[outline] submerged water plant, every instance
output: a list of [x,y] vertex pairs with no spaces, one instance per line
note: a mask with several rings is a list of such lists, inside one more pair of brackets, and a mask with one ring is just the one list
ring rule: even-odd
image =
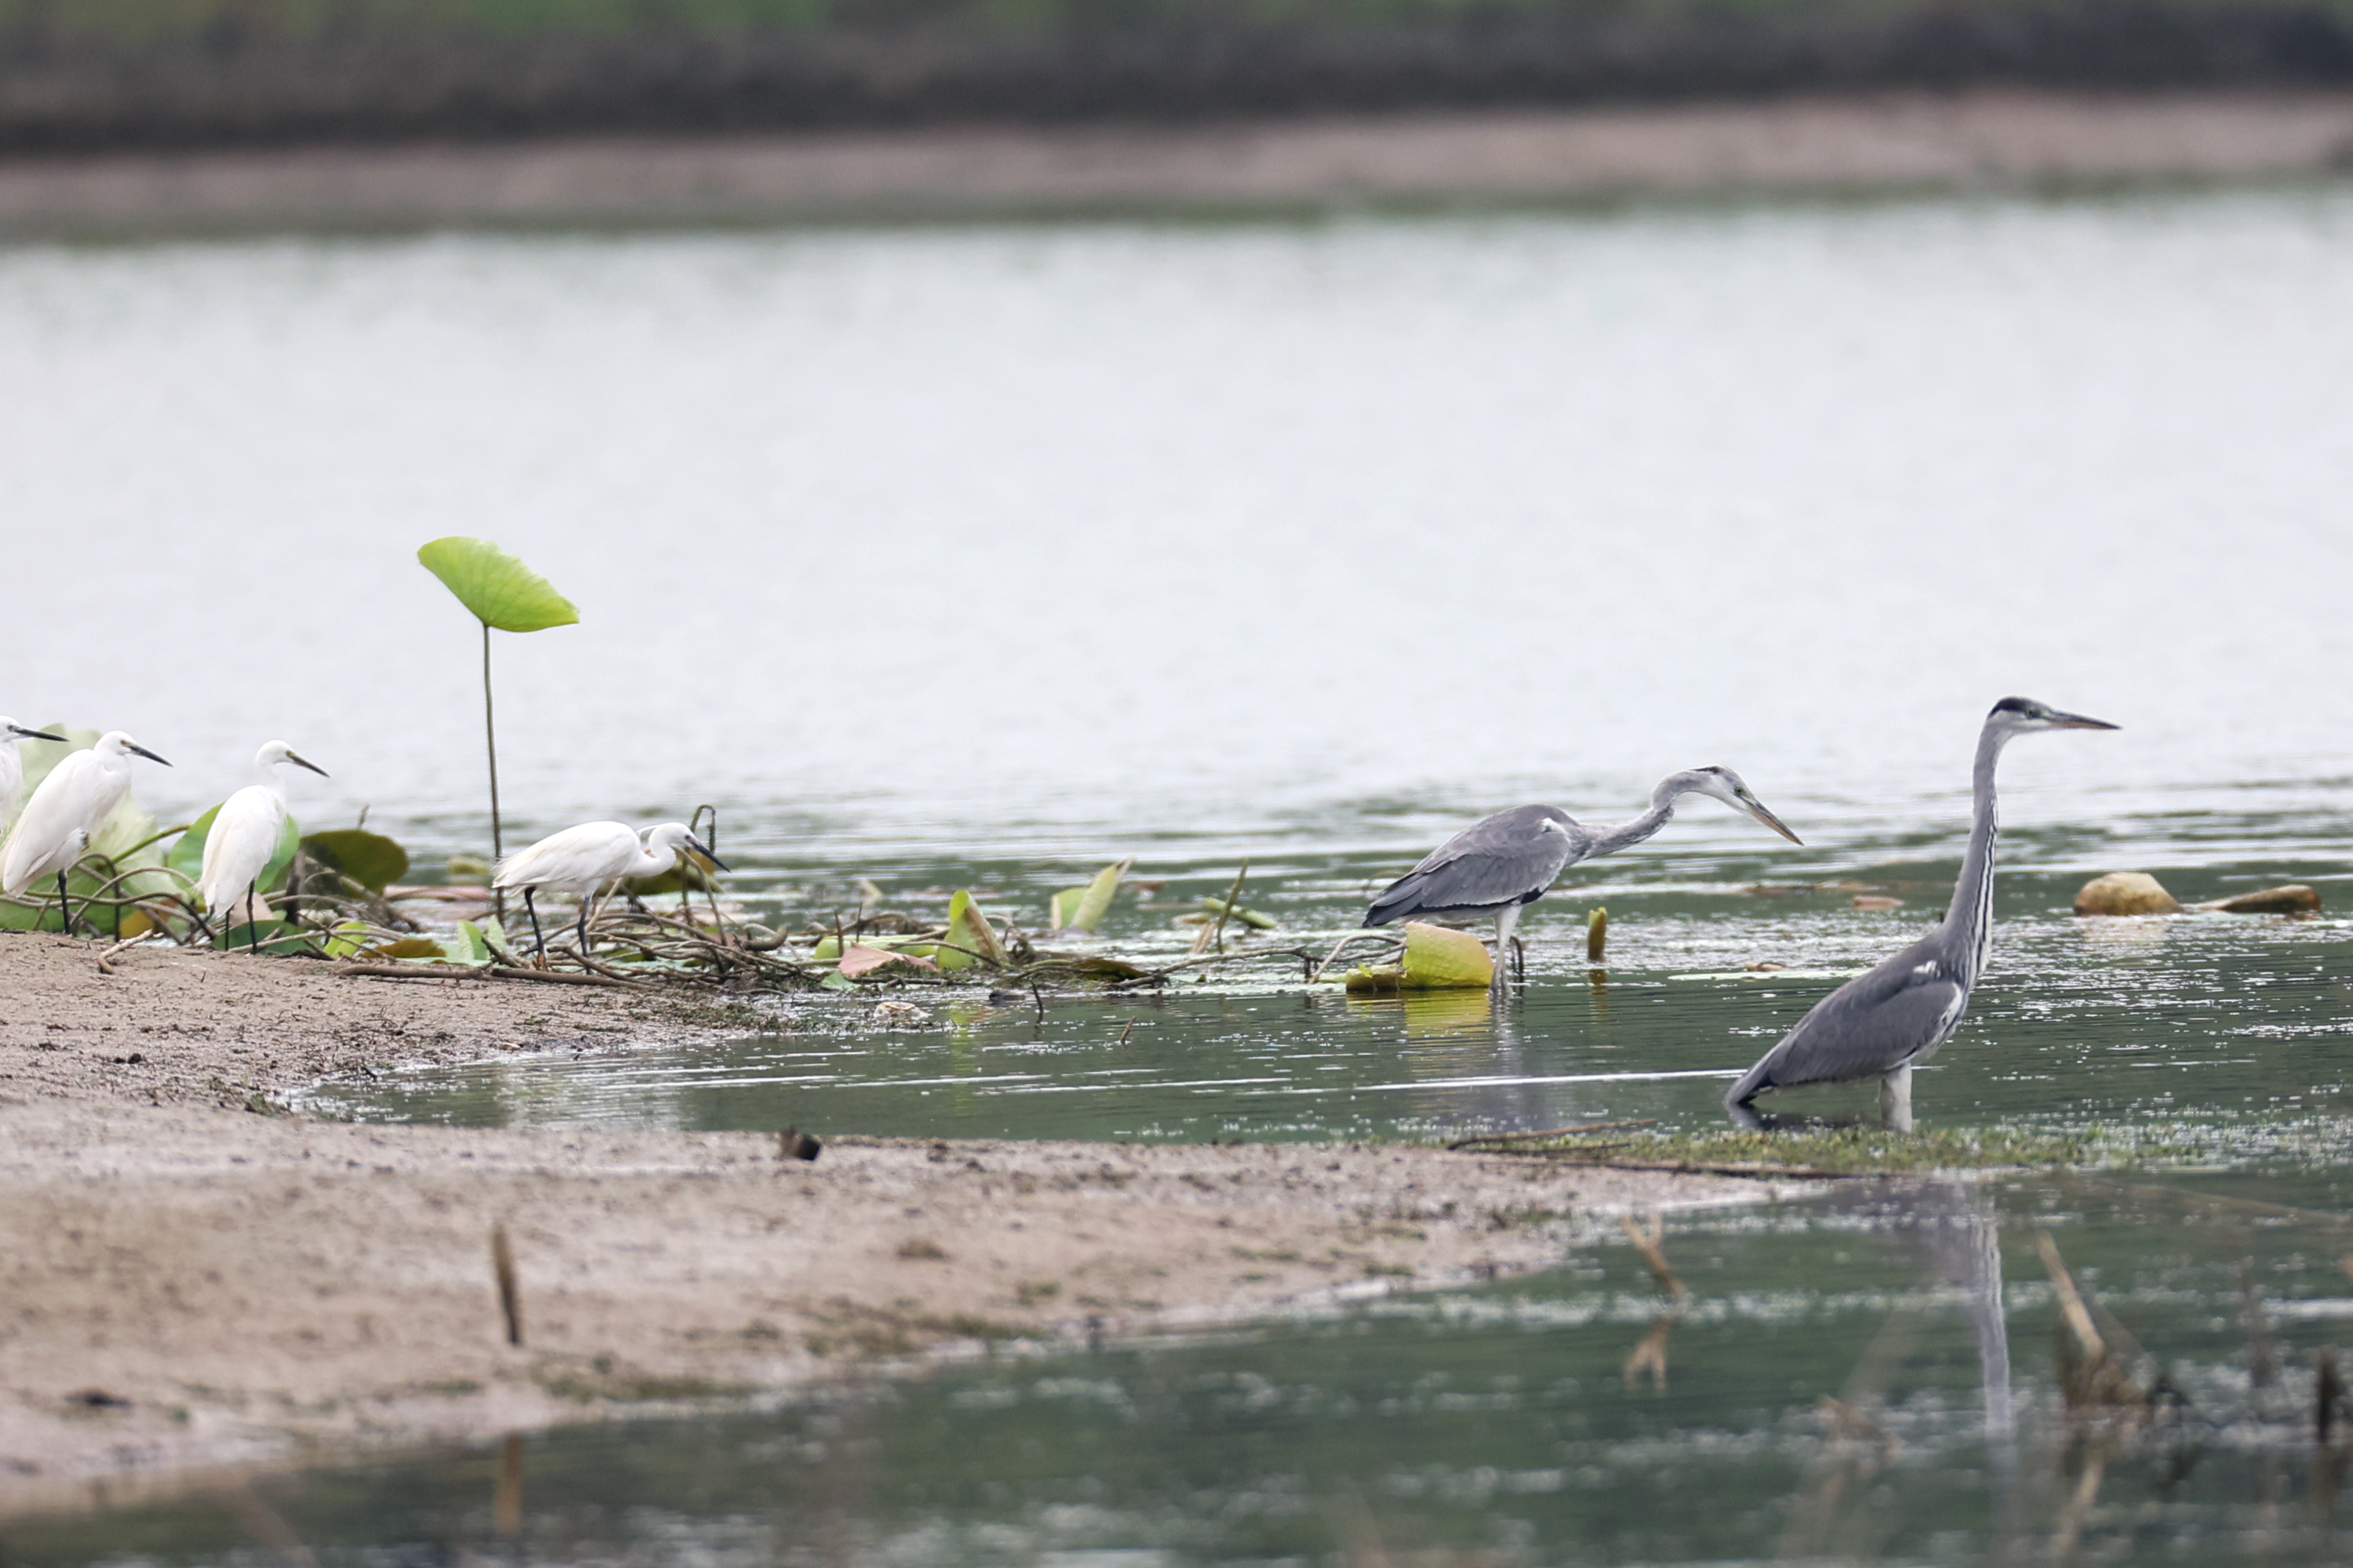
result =
[[503,854],[496,761],[491,632],[528,633],[578,623],[577,607],[514,556],[484,539],[449,535],[419,547],[418,559],[480,623],[486,748],[488,758],[493,858]]

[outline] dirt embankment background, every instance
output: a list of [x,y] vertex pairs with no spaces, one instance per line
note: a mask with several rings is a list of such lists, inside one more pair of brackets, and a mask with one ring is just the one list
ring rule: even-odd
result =
[[1649,104],[2000,88],[2104,93],[2353,88],[2353,11],[2336,0],[1779,0],[1734,5],[1712,0],[1043,0],[1014,9],[983,0],[651,0],[622,10],[578,0],[0,0],[0,152],[60,152],[595,135],[708,135],[931,126],[1189,123],[1322,116]]
[[2353,0],[645,0],[622,11],[585,0],[0,0],[0,238],[485,224],[655,224],[1295,208],[1759,190],[1972,188],[2159,180],[2334,176],[2353,169]]
[[[554,1128],[477,1130],[338,1124],[270,1113],[275,1093],[317,1075],[501,1052],[741,1030],[742,1019],[677,1012],[637,995],[526,984],[339,979],[317,965],[151,948],[128,952],[100,974],[95,943],[19,936],[0,943],[0,1510],[72,1506],[204,1482],[208,1466],[294,1461],[357,1445],[476,1438],[569,1420],[776,1396],[852,1367],[981,1350],[1008,1337],[1071,1343],[1549,1266],[1564,1253],[1558,1216],[1755,1199],[1757,1184],[1584,1169],[1419,1149],[830,1142],[815,1163],[783,1156],[775,1136]],[[522,1344],[510,1344],[491,1259],[493,1229],[505,1230],[519,1287]]]
[[443,226],[656,225],[1145,213],[1236,213],[1734,193],[2009,190],[2158,182],[2339,178],[2353,169],[2353,94],[2198,94],[2120,98],[1988,90],[1958,95],[1291,120],[1200,126],[997,127],[698,138],[613,138],[0,159],[0,238],[132,237],[164,234],[435,228]]

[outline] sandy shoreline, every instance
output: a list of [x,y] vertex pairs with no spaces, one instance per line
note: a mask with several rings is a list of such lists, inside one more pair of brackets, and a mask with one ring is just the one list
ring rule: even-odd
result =
[[1199,213],[1793,191],[1969,190],[2155,182],[2340,177],[2353,167],[2353,93],[2211,92],[2137,95],[1984,90],[1689,105],[1335,117],[1170,127],[988,128],[730,137],[613,138],[0,160],[0,239],[481,226],[659,225],[1142,212]]
[[[1309,1301],[1546,1268],[1564,1255],[1556,1216],[1754,1200],[1758,1184],[1402,1149],[923,1142],[837,1138],[815,1163],[782,1158],[772,1135],[355,1126],[269,1113],[273,1096],[306,1079],[394,1060],[452,1059],[574,1040],[716,1035],[724,1022],[672,1014],[638,994],[534,986],[365,981],[290,963],[142,948],[98,974],[95,943],[22,936],[0,942],[0,1511],[72,1507],[194,1484],[218,1466],[292,1464],[363,1446],[469,1438],[669,1405],[772,1397],[853,1368],[1022,1338],[1063,1343],[1260,1315]],[[525,1344],[508,1346],[490,1257],[492,1227],[509,1232],[521,1285]]]

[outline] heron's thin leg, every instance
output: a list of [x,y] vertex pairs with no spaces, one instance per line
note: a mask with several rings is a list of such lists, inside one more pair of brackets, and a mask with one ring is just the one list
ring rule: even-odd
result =
[[585,961],[589,952],[589,942],[586,924],[592,895],[584,894],[579,904],[577,919],[578,951]]
[[58,874],[58,885],[60,906],[61,932],[69,936],[73,933],[69,902],[67,875],[66,870],[60,869]]
[[1883,1076],[1881,1082],[1881,1101],[1883,1121],[1888,1131],[1908,1134],[1914,1131],[1912,1106],[1912,1068],[1908,1063],[1893,1069]]
[[248,921],[249,949],[252,955],[259,956],[258,930],[258,917],[255,907],[258,898],[258,882],[248,884],[248,892],[245,911]]
[[536,955],[543,963],[545,952],[544,938],[535,910],[533,896],[534,889],[527,886],[523,890],[523,898],[534,934]]
[[1514,931],[1522,907],[1514,902],[1498,911],[1493,985],[1499,988],[1506,987],[1509,983],[1511,952]]

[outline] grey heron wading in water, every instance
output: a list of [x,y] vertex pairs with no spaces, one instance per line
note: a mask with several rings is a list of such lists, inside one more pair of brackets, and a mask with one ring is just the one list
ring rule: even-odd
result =
[[1618,852],[1653,837],[1672,817],[1679,796],[1696,794],[1715,798],[1747,814],[1793,843],[1802,842],[1753,795],[1736,773],[1719,766],[1671,773],[1654,787],[1647,811],[1622,823],[1588,828],[1554,806],[1526,805],[1493,814],[1455,835],[1375,899],[1362,923],[1367,928],[1429,915],[1488,915],[1496,921],[1495,981],[1504,983],[1514,928],[1522,907],[1541,897],[1567,866]]
[[2032,700],[2011,696],[1993,706],[1980,733],[1974,764],[1972,825],[1959,876],[1947,911],[1930,934],[1825,996],[1725,1094],[1725,1105],[1736,1121],[1752,1128],[1763,1125],[1751,1102],[1767,1090],[1880,1078],[1883,1115],[1891,1130],[1911,1131],[1911,1070],[1952,1036],[1989,955],[1997,826],[1996,767],[2003,749],[2016,735],[2061,729],[2114,730],[2114,724],[2057,710]]

